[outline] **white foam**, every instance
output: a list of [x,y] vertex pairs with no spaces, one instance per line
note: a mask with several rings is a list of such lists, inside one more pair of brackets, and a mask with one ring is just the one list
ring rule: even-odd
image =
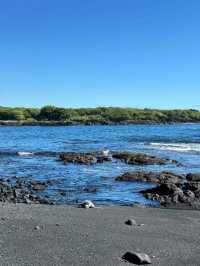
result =
[[30,156],[34,154],[33,152],[18,152],[16,153],[20,156]]
[[150,143],[151,146],[157,149],[164,150],[174,151],[181,152],[200,152],[200,144],[196,143],[156,143],[152,142],[154,143]]
[[110,152],[109,150],[103,150],[102,153],[104,156],[108,156]]

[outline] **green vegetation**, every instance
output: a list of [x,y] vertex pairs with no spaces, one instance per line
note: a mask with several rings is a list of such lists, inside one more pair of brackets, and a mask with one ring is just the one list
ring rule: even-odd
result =
[[56,123],[61,124],[117,124],[128,124],[145,123],[149,124],[158,123],[191,123],[200,122],[200,111],[191,109],[189,110],[167,110],[145,109],[126,108],[110,107],[84,108],[73,109],[67,108],[60,108],[53,106],[46,106],[40,109],[28,108],[14,108],[0,107],[0,121],[15,122],[25,124],[52,124]]

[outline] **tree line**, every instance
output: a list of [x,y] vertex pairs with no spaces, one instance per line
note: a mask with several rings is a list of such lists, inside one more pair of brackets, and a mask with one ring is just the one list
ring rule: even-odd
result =
[[55,122],[72,123],[79,123],[77,124],[86,123],[93,124],[126,123],[174,123],[178,122],[183,123],[190,123],[200,122],[200,111],[192,109],[186,110],[178,110],[180,109],[172,110],[144,109],[129,108],[111,107],[83,108],[61,108],[54,106],[45,106],[40,109],[36,108],[16,108],[0,107],[0,121],[23,121],[33,123],[44,121]]

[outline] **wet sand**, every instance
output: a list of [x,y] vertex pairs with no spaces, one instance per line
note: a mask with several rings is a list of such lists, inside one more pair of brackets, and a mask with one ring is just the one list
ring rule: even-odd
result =
[[[191,210],[158,209],[131,207],[104,207],[93,209],[82,209],[70,206],[24,205],[26,204],[4,204],[0,203],[0,265],[3,266],[40,266],[62,266],[79,265],[92,266],[99,265],[104,266],[133,265],[122,260],[121,257],[128,251],[135,251],[147,253],[151,257],[152,265],[188,265],[200,265],[200,212]],[[125,225],[125,221],[130,218],[135,219],[138,224],[144,224],[141,226],[131,226]]]

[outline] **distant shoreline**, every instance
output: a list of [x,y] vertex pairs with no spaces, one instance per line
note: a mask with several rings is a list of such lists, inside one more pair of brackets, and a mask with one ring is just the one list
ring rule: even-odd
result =
[[187,110],[181,109],[168,110],[150,109],[147,108],[143,109],[131,108],[109,107],[83,108],[61,108],[54,106],[45,106],[41,108],[19,108],[1,107],[0,105],[0,125],[19,126],[23,125],[32,126],[62,126],[85,125],[135,125],[144,124],[151,125],[158,124],[156,125],[184,123],[200,123],[200,110],[188,109]]
[[108,121],[100,123],[94,122],[77,122],[73,121],[69,122],[61,121],[34,121],[36,122],[30,121],[32,122],[26,121],[4,121],[0,120],[0,126],[47,126],[94,126],[116,126],[141,125],[179,125],[187,124],[185,125],[199,124],[200,122],[168,122],[160,123],[162,122],[142,121],[132,121],[114,122]]

